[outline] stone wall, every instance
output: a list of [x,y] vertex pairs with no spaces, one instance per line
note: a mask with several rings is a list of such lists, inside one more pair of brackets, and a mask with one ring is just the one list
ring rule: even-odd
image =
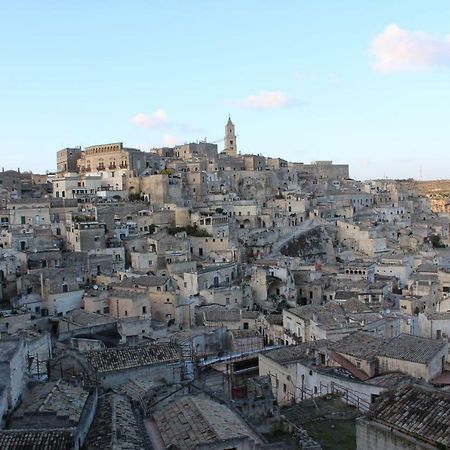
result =
[[423,442],[418,441],[412,437],[378,423],[361,418],[356,421],[357,450],[429,450],[436,448]]

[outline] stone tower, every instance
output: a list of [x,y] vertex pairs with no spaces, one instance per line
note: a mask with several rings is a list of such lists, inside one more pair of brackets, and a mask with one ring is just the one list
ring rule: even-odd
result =
[[235,127],[229,115],[228,123],[225,125],[224,152],[229,156],[236,156],[237,154],[237,144],[236,140]]

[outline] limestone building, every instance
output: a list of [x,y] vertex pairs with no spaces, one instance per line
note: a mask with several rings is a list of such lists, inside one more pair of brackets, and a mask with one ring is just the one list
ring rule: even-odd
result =
[[59,174],[67,172],[77,172],[77,164],[78,160],[81,156],[82,152],[81,147],[75,147],[73,148],[65,148],[57,152],[57,171]]
[[237,146],[235,130],[235,126],[231,120],[230,116],[229,118],[226,125],[225,126],[225,132],[224,145],[225,143],[224,152],[229,156],[236,156],[237,154]]

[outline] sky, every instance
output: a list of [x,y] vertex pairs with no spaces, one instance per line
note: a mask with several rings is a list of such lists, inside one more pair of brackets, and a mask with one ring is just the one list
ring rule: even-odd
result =
[[222,138],[229,113],[236,126],[238,152],[281,157],[290,161],[305,162],[324,160],[350,164],[350,176],[358,179],[381,178],[450,178],[450,2],[446,0],[315,1],[291,0],[170,0],[90,1],[0,0],[0,105],[1,167],[42,172],[55,170],[57,149],[116,142],[143,149],[206,139],[213,142]]

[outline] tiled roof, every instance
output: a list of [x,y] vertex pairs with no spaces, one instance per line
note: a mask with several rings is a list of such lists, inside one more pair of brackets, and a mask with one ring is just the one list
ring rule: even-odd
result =
[[0,431],[0,448],[4,450],[69,450],[73,449],[72,442],[73,435],[71,430],[63,429],[43,430],[4,430]]
[[280,364],[287,364],[295,362],[300,361],[313,356],[313,350],[325,344],[328,341],[322,340],[314,341],[304,342],[297,345],[291,346],[284,346],[279,348],[268,350],[262,353],[262,355]]
[[242,310],[242,318],[245,319],[257,319],[259,315],[260,314],[256,311],[252,311]]
[[450,448],[450,393],[437,390],[416,385],[407,385],[389,393],[381,397],[372,407],[368,417],[371,420],[378,421],[392,428],[394,428],[419,440],[428,442],[436,446],[439,444],[441,448]]
[[423,364],[427,363],[440,351],[448,345],[445,342],[406,334],[402,334],[393,338],[387,343],[383,347],[378,356],[383,356],[395,359],[400,359]]
[[306,305],[304,306],[300,306],[289,309],[286,311],[288,312],[306,320],[310,319],[316,314],[323,310],[322,307],[313,305]]
[[349,335],[338,341],[331,344],[331,349],[339,353],[353,356],[357,358],[370,359],[376,356],[380,351],[387,340],[371,333],[367,333],[358,331]]
[[335,301],[331,300],[332,301],[328,301],[323,307],[323,310],[326,311],[341,315],[345,312],[344,311],[343,306],[339,303]]
[[446,342],[406,334],[402,334],[390,339],[383,338],[368,332],[356,332],[336,342],[332,343],[331,348],[336,352],[353,356],[358,358],[369,359],[379,356],[383,356],[394,359],[400,359],[423,364],[427,363],[440,351],[446,346]]
[[283,318],[282,314],[270,314],[265,316],[265,319],[269,324],[274,325],[282,325],[283,323]]
[[126,278],[116,285],[120,287],[130,287],[132,288],[136,286],[142,287],[146,287],[161,286],[165,284],[170,277],[157,276],[147,275],[148,276],[134,277]]
[[258,338],[259,336],[262,340],[263,336],[256,330],[248,330],[242,329],[244,330],[230,330],[230,334],[232,335],[234,339],[235,339]]
[[[44,418],[51,412],[61,419],[67,418],[70,422],[66,426],[72,426],[78,424],[80,418],[86,402],[90,393],[80,386],[73,385],[63,380],[59,380],[55,382],[48,382],[35,385],[23,398],[22,403],[15,413],[13,418],[25,419],[24,425],[28,428],[28,422],[34,421],[35,425],[38,417],[41,413]],[[24,422],[20,420],[19,424]]]
[[97,372],[102,373],[123,370],[165,362],[171,362],[178,361],[180,357],[179,346],[171,343],[153,343],[144,345],[121,347],[113,348],[102,350],[86,352],[85,356],[88,362]]
[[382,387],[391,388],[389,389],[398,387],[403,384],[412,382],[416,379],[409,375],[403,373],[397,372],[389,373],[377,376],[366,381],[366,383]]
[[72,322],[82,327],[87,326],[97,325],[115,322],[116,321],[109,316],[100,314],[86,311],[81,309],[75,309],[66,314],[63,320]]
[[425,312],[425,314],[428,320],[450,320],[450,312]]
[[239,322],[241,319],[241,312],[237,309],[213,308],[206,308],[204,311],[204,317],[207,322]]
[[152,416],[167,448],[177,448],[187,450],[195,449],[202,444],[213,444],[220,441],[236,438],[248,438],[258,441],[256,436],[240,417],[226,406],[209,399],[189,396],[174,401]]
[[199,274],[207,273],[223,269],[229,268],[235,266],[235,263],[216,263],[212,264],[206,265],[200,268],[198,268],[196,272]]
[[358,298],[358,293],[350,291],[346,291],[338,290],[340,291],[336,291],[335,298],[335,300],[348,300],[356,298]]
[[353,298],[346,301],[343,305],[344,310],[346,314],[357,313],[363,313],[371,310],[369,309],[365,303],[357,299]]
[[138,426],[129,401],[124,396],[113,393],[108,393],[99,399],[96,414],[87,436],[84,448],[88,449],[97,450],[111,449],[113,448],[127,450],[140,450],[144,448],[143,439]]

